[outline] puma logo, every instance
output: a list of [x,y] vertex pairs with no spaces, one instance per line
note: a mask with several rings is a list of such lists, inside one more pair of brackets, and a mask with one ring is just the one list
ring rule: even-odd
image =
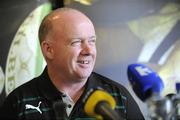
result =
[[36,109],[41,115],[42,113],[42,112],[39,107],[41,106],[39,105],[43,102],[40,101],[38,104],[38,106],[36,107],[32,105],[28,104],[25,105],[26,109]]

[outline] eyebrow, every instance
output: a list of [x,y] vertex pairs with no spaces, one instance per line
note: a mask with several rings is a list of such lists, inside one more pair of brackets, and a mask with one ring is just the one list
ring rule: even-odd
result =
[[91,39],[97,39],[97,37],[96,36],[92,36],[92,37],[89,38]]
[[[74,37],[70,38],[70,40],[77,39],[83,39],[80,37]],[[96,36],[92,36],[87,39],[96,39]]]

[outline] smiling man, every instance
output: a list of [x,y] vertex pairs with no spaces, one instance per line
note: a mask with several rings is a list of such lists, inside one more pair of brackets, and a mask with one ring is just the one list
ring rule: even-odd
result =
[[96,47],[95,43],[96,41],[96,37],[94,27],[91,21],[85,16],[81,13],[74,10],[70,10],[65,8],[63,12],[58,10],[55,11],[46,18],[43,22],[40,28],[40,33],[39,38],[41,41],[41,47],[47,63],[47,68],[49,76],[52,82],[58,90],[63,92],[69,95],[75,103],[80,96],[84,88],[85,84],[93,69],[95,63],[96,55]]
[[96,37],[95,30],[93,24],[89,18],[85,15],[79,11],[74,9],[68,8],[61,8],[52,12],[44,18],[40,26],[39,31],[39,38],[42,52],[47,64],[43,72],[39,77],[35,78],[24,84],[19,87],[12,92],[10,94],[5,101],[1,109],[0,114],[1,118],[20,119],[26,120],[27,119],[67,119],[72,120],[79,119],[94,119],[96,118],[87,115],[84,110],[84,104],[83,99],[86,95],[89,90],[93,89],[100,88],[112,95],[115,100],[117,104],[115,110],[122,118],[127,119],[137,119],[139,120],[144,119],[140,110],[135,101],[126,89],[121,85],[105,77],[94,72],[92,72],[95,64],[96,56]]

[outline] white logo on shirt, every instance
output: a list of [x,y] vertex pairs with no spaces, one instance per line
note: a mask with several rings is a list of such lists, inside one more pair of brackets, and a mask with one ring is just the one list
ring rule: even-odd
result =
[[38,104],[38,106],[36,107],[32,105],[28,104],[25,105],[26,109],[35,109],[40,112],[41,115],[42,113],[42,112],[39,107],[41,106],[39,105],[43,102],[40,101]]

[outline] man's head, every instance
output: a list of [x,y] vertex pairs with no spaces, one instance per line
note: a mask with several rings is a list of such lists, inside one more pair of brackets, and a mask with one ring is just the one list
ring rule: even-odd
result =
[[91,73],[94,67],[96,56],[96,37],[94,27],[92,23],[89,18],[82,13],[76,10],[68,8],[61,8],[54,11],[47,16],[46,16],[41,25],[39,31],[39,37],[42,51],[47,63],[48,69],[49,71],[49,69],[55,73],[59,74],[63,79],[72,79],[83,80],[88,78],[88,77]]

